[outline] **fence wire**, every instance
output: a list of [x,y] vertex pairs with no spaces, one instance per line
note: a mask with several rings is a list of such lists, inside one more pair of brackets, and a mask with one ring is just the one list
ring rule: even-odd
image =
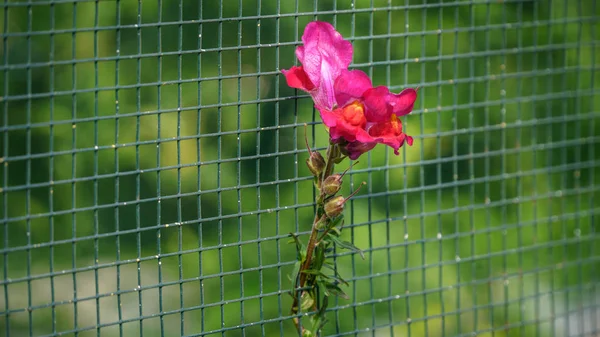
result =
[[0,123],[0,330],[7,336],[291,336],[289,278],[296,256],[287,233],[309,233],[315,197],[303,142],[305,122],[313,146],[324,149],[327,137],[310,97],[287,86],[279,71],[297,63],[294,53],[306,24],[315,19],[331,22],[355,46],[352,68],[366,71],[376,85],[385,85],[397,92],[406,87],[421,87],[414,112],[405,118],[405,129],[416,141],[397,156],[381,146],[368,154],[349,172],[344,194],[365,180],[368,186],[352,200],[345,213],[351,224],[343,236],[365,250],[366,260],[344,251],[335,254],[341,274],[349,277],[348,300],[340,299],[330,306],[326,336],[600,336],[598,202],[600,165],[599,12],[597,1],[399,0],[229,1],[137,0],[5,0],[0,4],[1,42]]

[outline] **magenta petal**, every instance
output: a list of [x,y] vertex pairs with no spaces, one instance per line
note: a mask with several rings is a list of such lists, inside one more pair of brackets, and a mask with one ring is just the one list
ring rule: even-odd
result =
[[338,116],[334,113],[325,109],[320,109],[319,107],[315,107],[319,110],[321,117],[321,118],[326,126],[332,128],[330,127],[334,127],[338,124],[337,123]]
[[331,109],[336,105],[334,91],[333,93],[335,80],[340,74],[342,70],[347,68],[351,62],[353,51],[351,43],[343,39],[340,33],[336,31],[332,25],[326,22],[315,21],[308,24],[305,29],[302,39],[305,44],[296,50],[296,55],[302,63],[304,70],[311,81],[317,88],[313,95],[316,105]]
[[377,141],[370,135],[369,135],[367,131],[360,129],[362,130],[357,131],[356,136],[356,141],[364,143],[368,143],[375,142]]
[[343,139],[345,140],[342,133],[335,127],[331,127],[329,131],[330,137],[333,142],[335,142],[339,140],[339,139]]
[[387,103],[389,93],[389,89],[384,86],[377,86],[379,87],[372,88],[366,91],[363,95],[363,100],[366,108],[365,115],[368,122],[373,122],[377,123],[382,122],[389,120],[392,112]]
[[352,142],[345,147],[344,152],[348,153],[348,157],[353,160],[355,160],[359,158],[362,154],[372,149],[378,144],[374,142],[370,143],[364,143],[357,141],[356,142]]
[[397,155],[400,153],[398,152],[400,148],[404,142],[406,136],[405,134],[401,134],[401,135],[395,138],[391,138],[381,141],[381,143],[386,145],[394,149],[394,153]]
[[348,67],[352,60],[353,49],[351,43],[343,39],[342,35],[328,22],[316,21],[312,21],[306,27],[302,39],[305,46],[304,52],[304,56],[306,56],[310,49],[318,48],[328,63],[333,67],[340,69],[344,69]]
[[304,46],[298,46],[295,51],[295,54],[298,59],[301,62],[299,63],[304,63]]
[[358,100],[366,91],[372,87],[372,83],[367,74],[359,70],[355,70],[349,71],[344,69],[336,80],[334,87],[337,102],[338,106],[343,106],[350,103],[354,100]]
[[396,145],[387,144],[385,145],[389,145],[394,148],[394,153],[397,155],[399,155],[399,149],[406,143],[410,146],[414,145],[413,144],[413,138],[403,133],[397,138],[398,144]]
[[393,113],[398,116],[402,116],[407,114],[411,112],[414,106],[417,96],[417,91],[411,88],[407,88],[398,94],[390,94],[388,98],[388,103],[392,108]]
[[289,87],[300,89],[308,92],[314,89],[314,85],[307,76],[302,67],[298,67],[294,66],[288,70],[282,70],[282,72],[286,78],[286,81]]

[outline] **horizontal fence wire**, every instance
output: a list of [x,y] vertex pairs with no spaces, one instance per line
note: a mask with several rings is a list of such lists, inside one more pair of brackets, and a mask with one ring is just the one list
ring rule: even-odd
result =
[[349,299],[336,299],[329,306],[323,336],[523,336],[590,337],[600,335],[600,240],[597,233],[600,162],[600,69],[599,10],[597,1],[545,0],[324,0],[302,1],[65,0],[37,1],[4,0],[0,4],[0,243],[0,331],[7,336],[294,336],[290,275],[297,257],[289,232],[307,241],[316,205],[312,176],[306,166],[305,132],[313,149],[325,150],[328,136],[309,95],[288,87],[280,71],[298,64],[294,52],[309,21],[329,21],[354,47],[351,69],[365,70],[375,85],[384,85],[396,92],[408,87],[420,87],[414,111],[403,118],[404,131],[415,138],[413,146],[404,146],[398,156],[383,145],[364,155],[348,173],[342,192],[347,195],[364,181],[368,185],[347,203],[344,238],[364,250],[365,260],[346,250],[333,253],[339,273],[347,278]]

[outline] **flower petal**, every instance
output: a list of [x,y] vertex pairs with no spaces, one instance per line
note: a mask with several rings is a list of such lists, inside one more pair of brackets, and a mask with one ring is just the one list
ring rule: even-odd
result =
[[328,22],[314,21],[307,25],[303,34],[302,39],[304,46],[304,58],[309,53],[314,52],[316,48],[323,56],[330,65],[339,69],[344,69],[348,67],[352,60],[353,49],[352,44],[348,41],[343,39],[342,35]]
[[331,111],[323,108],[315,107],[319,110],[321,118],[326,126],[331,128],[336,126],[337,125],[337,121],[339,117],[339,113],[336,111]]
[[312,21],[306,27],[302,39],[304,46],[299,47],[296,51],[296,55],[302,64],[307,75],[316,88],[313,94],[313,99],[317,105],[329,109],[333,109],[336,104],[334,92],[334,84],[336,79],[340,74],[342,70],[347,69],[352,60],[353,49],[351,43],[343,39],[340,33],[336,31],[332,25],[326,22],[316,21]]
[[286,78],[287,83],[289,87],[300,89],[308,92],[314,89],[315,87],[308,77],[304,71],[302,67],[298,67],[294,66],[288,70],[282,70],[282,72]]
[[321,115],[324,123],[330,127],[330,136],[333,141],[342,138],[349,142],[352,142],[356,140],[357,134],[362,133],[368,135],[365,130],[366,122],[364,115],[364,108],[362,104],[357,102],[347,105],[343,108],[339,108],[329,113],[325,111]]
[[398,116],[402,116],[407,114],[411,112],[414,106],[417,96],[417,91],[411,88],[407,88],[398,94],[390,94],[388,98],[388,104],[392,107],[392,112]]
[[304,63],[304,46],[298,46],[295,51],[295,54],[298,59],[301,62],[299,63]]
[[368,89],[363,95],[363,100],[366,108],[365,115],[368,121],[377,123],[387,121],[390,117],[392,113],[391,108],[387,105],[387,100],[389,93],[389,89],[384,86],[379,86],[374,88]]
[[399,155],[399,148],[406,142],[412,145],[413,141],[412,137],[406,135],[402,130],[402,124],[395,114],[392,114],[390,120],[386,122],[378,123],[370,127],[368,131],[370,136],[378,143],[384,144],[393,148],[396,155]]
[[338,106],[343,106],[361,98],[364,92],[372,87],[372,83],[367,74],[359,70],[355,70],[349,71],[344,69],[336,80],[334,87],[337,102]]
[[346,154],[347,154],[350,159],[355,160],[359,158],[362,154],[369,151],[375,147],[377,143],[375,142],[369,143],[365,143],[357,141],[350,143],[341,150]]

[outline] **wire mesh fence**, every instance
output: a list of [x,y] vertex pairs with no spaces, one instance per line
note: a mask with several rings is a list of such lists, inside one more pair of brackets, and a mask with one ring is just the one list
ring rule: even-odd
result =
[[268,336],[296,334],[290,320],[289,276],[296,258],[288,233],[308,234],[313,219],[315,195],[303,145],[305,123],[317,149],[327,146],[326,135],[309,96],[287,86],[280,70],[296,64],[294,52],[306,23],[317,19],[330,22],[355,46],[352,68],[366,71],[376,85],[385,85],[397,92],[406,87],[421,87],[415,109],[403,122],[416,142],[396,156],[383,146],[365,155],[348,174],[347,192],[365,180],[367,187],[349,202],[346,212],[351,224],[343,236],[365,250],[366,260],[344,250],[335,253],[338,266],[348,278],[350,300],[338,299],[329,308],[330,323],[322,334],[331,336],[600,336],[599,252],[597,235],[600,143],[598,5],[595,0],[570,1],[440,0],[188,1],[90,0],[5,1],[0,4],[1,37],[0,205],[0,328],[5,336]]

